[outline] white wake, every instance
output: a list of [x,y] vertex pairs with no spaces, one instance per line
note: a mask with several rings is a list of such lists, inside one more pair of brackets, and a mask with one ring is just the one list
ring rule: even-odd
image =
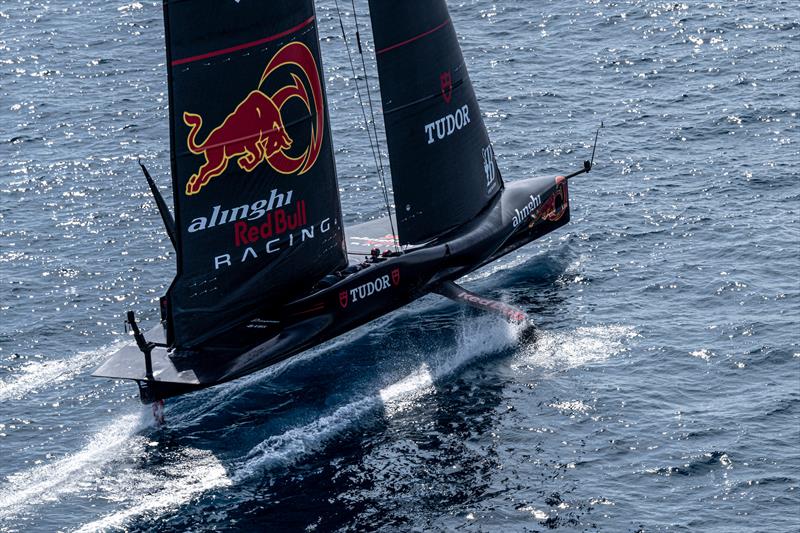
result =
[[415,405],[434,390],[434,383],[452,374],[459,368],[483,355],[500,350],[515,342],[519,328],[492,316],[484,316],[469,320],[462,325],[455,346],[450,350],[440,351],[434,354],[433,360],[424,363],[403,378],[371,395],[364,396],[337,409],[332,413],[305,425],[293,428],[280,435],[269,437],[251,449],[246,458],[236,470],[235,479],[241,481],[275,466],[288,466],[322,449],[336,437],[357,424],[372,413],[378,413],[390,417]]
[[110,345],[93,350],[80,352],[70,357],[61,359],[29,362],[16,369],[12,374],[0,381],[0,402],[21,399],[42,390],[51,389],[60,384],[68,381],[80,374],[93,369],[112,353],[124,346],[129,341],[121,340]]

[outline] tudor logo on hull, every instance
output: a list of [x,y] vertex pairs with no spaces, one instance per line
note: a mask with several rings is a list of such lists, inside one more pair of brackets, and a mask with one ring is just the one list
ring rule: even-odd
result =
[[342,309],[347,308],[350,303],[354,304],[397,286],[400,284],[400,268],[394,268],[390,274],[386,274],[352,289],[339,291],[339,304]]
[[[241,170],[251,174],[264,160],[278,173],[288,175],[294,174],[301,175],[309,171],[314,165],[321,151],[325,113],[323,108],[322,87],[318,69],[312,53],[306,45],[295,41],[286,45],[275,54],[266,66],[256,90],[251,91],[220,124],[208,134],[203,142],[197,142],[197,136],[203,125],[203,116],[187,111],[183,113],[183,122],[190,128],[187,138],[187,147],[192,154],[204,155],[205,161],[187,182],[185,190],[187,195],[196,195],[214,178],[224,173],[233,159]],[[285,104],[293,98],[299,99],[316,119],[312,125],[310,139],[304,151],[299,156],[291,156],[287,152],[295,142],[287,133],[281,112]],[[269,95],[261,91],[266,80],[283,67],[291,67],[303,74],[304,80],[291,72],[292,83]],[[311,90],[310,96],[306,84]]]

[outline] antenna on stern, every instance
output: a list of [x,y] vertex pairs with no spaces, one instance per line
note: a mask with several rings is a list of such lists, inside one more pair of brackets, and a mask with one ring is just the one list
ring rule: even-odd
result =
[[593,167],[594,158],[595,156],[599,132],[604,126],[602,121],[596,132],[591,158],[590,160],[585,160],[582,169],[564,177],[568,180],[572,178],[585,173],[589,173]]

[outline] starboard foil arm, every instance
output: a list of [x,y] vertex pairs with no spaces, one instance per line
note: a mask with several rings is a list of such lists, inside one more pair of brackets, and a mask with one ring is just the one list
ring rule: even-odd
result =
[[485,311],[499,315],[508,321],[515,324],[523,324],[528,322],[528,315],[520,309],[506,303],[484,297],[471,292],[451,281],[445,281],[436,287],[433,291],[439,294],[459,303],[466,305]]

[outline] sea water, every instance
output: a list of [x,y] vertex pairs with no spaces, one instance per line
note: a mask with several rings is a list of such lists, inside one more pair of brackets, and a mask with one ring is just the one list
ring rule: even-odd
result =
[[[157,323],[158,301],[174,275],[175,256],[135,160],[140,156],[165,192],[169,187],[167,96],[161,3],[96,0],[10,0],[0,8],[0,531],[180,530],[343,531],[797,531],[800,527],[800,149],[798,145],[800,18],[794,2],[518,1],[468,0],[449,4],[504,180],[572,172],[590,155],[596,127],[603,122],[593,171],[570,182],[571,224],[462,280],[470,290],[520,306],[533,317],[538,334],[526,342],[507,324],[432,295],[288,362],[237,381],[167,402],[165,427],[157,427],[130,383],[91,378],[89,373],[125,341],[123,314],[133,308],[147,327]],[[355,91],[365,78],[350,71],[334,1],[319,0],[317,8],[345,222],[365,221],[383,214],[383,201]],[[373,98],[379,91],[365,1],[358,8]],[[356,33],[349,4],[343,13],[346,32]]]

